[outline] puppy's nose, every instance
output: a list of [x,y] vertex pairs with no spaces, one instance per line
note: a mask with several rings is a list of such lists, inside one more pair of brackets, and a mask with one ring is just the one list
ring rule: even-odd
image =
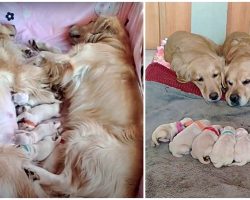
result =
[[209,94],[209,98],[214,101],[215,100],[217,100],[219,96],[217,92],[213,92]]
[[238,94],[231,94],[230,96],[230,100],[234,105],[238,105],[239,104],[239,100],[240,98]]

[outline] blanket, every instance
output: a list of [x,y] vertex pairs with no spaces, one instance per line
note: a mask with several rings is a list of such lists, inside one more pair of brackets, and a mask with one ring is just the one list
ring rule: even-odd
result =
[[159,125],[177,121],[185,117],[190,117],[195,120],[204,118],[210,120],[214,124],[220,124],[224,126],[229,125],[236,128],[243,127],[250,132],[250,103],[243,107],[229,107],[225,101],[220,101],[216,103],[208,103],[204,101],[202,97],[193,94],[187,93],[172,87],[159,83],[148,81],[146,83],[146,173],[146,197],[250,197],[250,175],[248,172],[250,169],[250,163],[241,167],[235,166],[216,169],[212,164],[206,165],[201,164],[198,160],[193,159],[190,154],[180,158],[173,157],[168,148],[168,143],[163,143],[158,147],[151,147],[151,137],[152,133]]

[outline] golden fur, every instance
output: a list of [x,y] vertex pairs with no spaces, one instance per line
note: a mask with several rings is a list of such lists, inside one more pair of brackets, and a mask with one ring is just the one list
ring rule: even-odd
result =
[[172,69],[176,72],[177,76],[177,80],[181,82],[193,82],[200,90],[205,100],[210,101],[217,101],[221,98],[222,94],[222,83],[224,86],[224,59],[218,56],[220,53],[220,47],[210,40],[202,36],[182,31],[179,31],[172,34],[168,39],[167,44],[165,50],[165,59],[171,63]]
[[227,36],[223,46],[223,54],[225,58],[227,64],[226,69],[226,79],[228,90],[226,93],[226,100],[230,106],[243,106],[247,103],[250,98],[250,66],[250,35],[246,33],[242,32],[234,32]]
[[[135,197],[143,170],[142,156],[143,154],[143,114],[142,97],[140,94],[139,87],[133,63],[133,59],[127,34],[124,28],[116,17],[99,17],[95,22],[83,27],[79,27],[75,26],[70,30],[70,34],[75,43],[79,43],[67,54],[55,54],[44,52],[43,55],[47,60],[44,67],[50,78],[50,83],[55,84],[59,84],[65,88],[65,97],[69,103],[63,126],[64,130],[62,137],[66,143],[59,145],[43,165],[48,171],[32,165],[25,166],[38,174],[40,178],[39,182],[51,196],[66,195],[73,197]],[[75,38],[74,34],[80,35]]]

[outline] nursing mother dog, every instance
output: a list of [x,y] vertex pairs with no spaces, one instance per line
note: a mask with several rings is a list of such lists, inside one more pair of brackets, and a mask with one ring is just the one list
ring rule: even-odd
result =
[[228,87],[228,91],[227,91],[225,96],[227,101],[230,106],[243,106],[247,104],[249,100],[250,96],[250,35],[246,33],[242,32],[234,32],[229,35],[226,39],[223,46],[223,56],[225,57],[226,65],[225,70],[226,74],[225,79]]
[[204,99],[209,102],[215,102],[221,99],[222,95],[222,86],[225,86],[224,79],[224,71],[225,63],[224,58],[219,56],[220,54],[220,47],[212,41],[202,36],[183,31],[177,31],[168,38],[165,50],[165,60],[171,63],[172,69],[176,72],[178,81],[184,83],[188,82],[192,82],[199,88]]

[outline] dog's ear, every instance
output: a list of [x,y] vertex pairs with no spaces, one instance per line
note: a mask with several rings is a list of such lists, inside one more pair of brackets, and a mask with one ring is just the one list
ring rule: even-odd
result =
[[220,68],[221,74],[221,83],[223,87],[224,88],[228,87],[227,86],[225,78],[225,59],[223,57],[219,57],[219,62],[220,66],[221,70]]
[[174,56],[171,63],[171,67],[176,73],[177,77],[177,81],[181,83],[186,83],[192,81],[192,79],[191,74],[192,74],[189,67],[191,65],[188,63],[184,63],[180,56],[178,56],[178,54]]
[[116,27],[115,22],[116,19],[113,17],[99,17],[95,23],[94,29],[95,33],[99,33],[108,32],[112,34],[117,34],[117,31],[115,27]]
[[235,54],[238,50],[238,46],[235,45],[231,47],[231,48],[225,57],[226,63],[227,64],[229,64],[233,58]]

